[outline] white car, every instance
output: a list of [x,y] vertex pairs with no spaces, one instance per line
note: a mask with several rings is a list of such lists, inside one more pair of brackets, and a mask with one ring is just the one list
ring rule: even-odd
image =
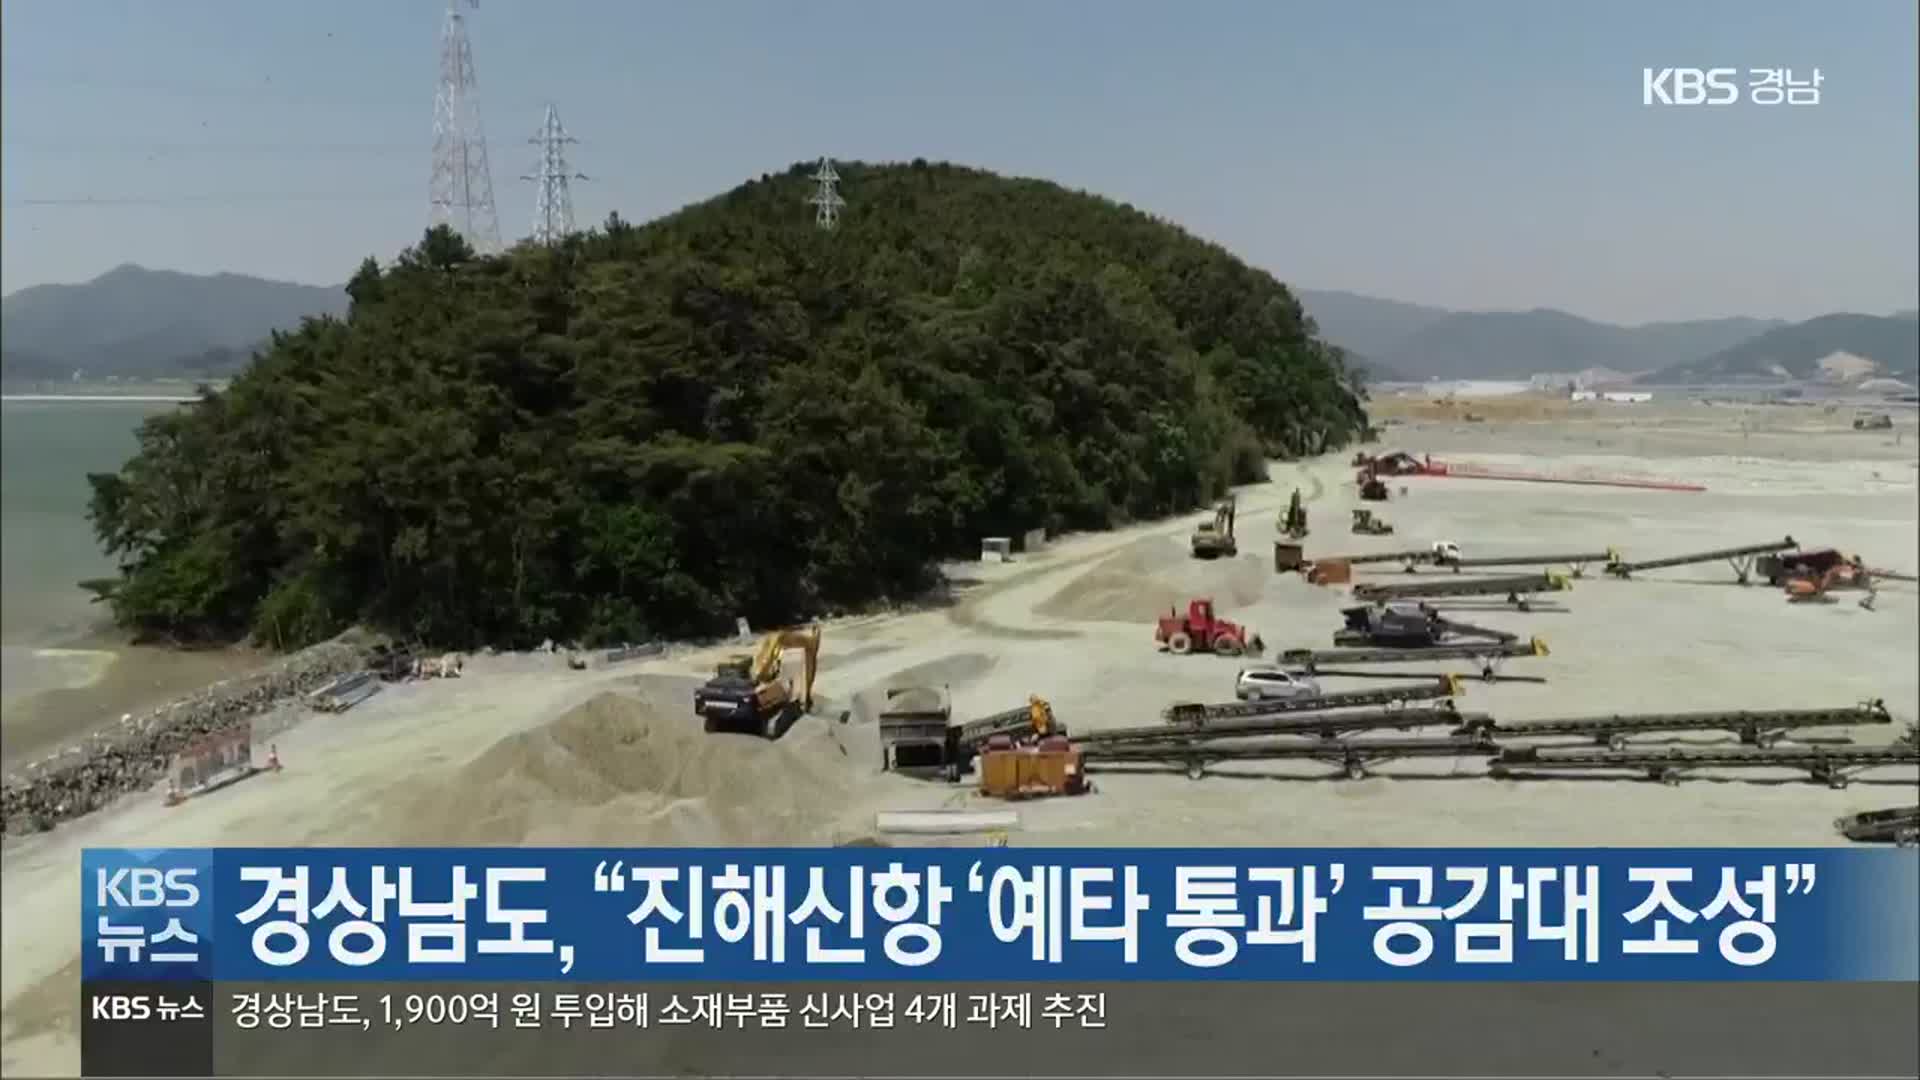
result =
[[1313,676],[1288,671],[1275,665],[1257,665],[1240,670],[1236,679],[1236,696],[1242,700],[1286,700],[1307,697],[1318,697],[1322,691]]

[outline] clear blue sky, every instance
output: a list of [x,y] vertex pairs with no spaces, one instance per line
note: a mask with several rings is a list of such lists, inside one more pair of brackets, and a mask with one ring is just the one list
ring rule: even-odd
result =
[[[1913,305],[1920,290],[1915,0],[1610,0],[1585,4],[1552,0],[1037,0],[941,5],[928,0],[682,0],[485,0],[469,19],[503,235],[530,231],[534,129],[549,98],[576,137],[576,220],[653,217],[799,159],[946,159],[1093,189],[1177,220],[1290,282],[1462,308],[1557,307],[1618,322],[1748,313],[1797,319],[1837,309],[1882,312]],[[390,258],[425,228],[441,0],[6,0],[4,7],[4,289],[89,278],[123,262],[198,272],[228,270],[314,283],[341,282],[363,255]],[[1644,108],[1643,66],[1821,69],[1823,102],[1815,107]],[[36,202],[83,197],[124,202],[87,207]]]

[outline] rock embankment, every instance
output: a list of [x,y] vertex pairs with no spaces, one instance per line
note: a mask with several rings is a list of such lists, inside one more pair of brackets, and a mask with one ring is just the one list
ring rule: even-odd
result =
[[363,667],[367,640],[354,633],[287,656],[264,670],[209,685],[195,694],[152,711],[123,718],[113,729],[7,777],[0,793],[0,820],[7,835],[40,831],[105,806],[120,796],[147,788],[167,774],[174,755],[202,736],[234,729],[278,703],[309,692],[340,675]]

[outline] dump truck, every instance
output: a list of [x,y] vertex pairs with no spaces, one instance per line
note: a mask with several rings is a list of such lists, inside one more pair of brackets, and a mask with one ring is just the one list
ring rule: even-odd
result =
[[1234,530],[1237,509],[1234,501],[1230,499],[1218,503],[1211,521],[1201,523],[1192,535],[1191,542],[1192,555],[1196,558],[1207,559],[1237,555],[1237,543]]
[[957,757],[951,719],[951,696],[945,688],[921,687],[904,687],[887,690],[885,707],[878,717],[882,771],[918,772],[952,772]]
[[1391,535],[1394,530],[1392,525],[1376,517],[1370,508],[1355,508],[1352,512],[1353,518],[1351,531],[1356,534],[1367,535]]
[[1161,617],[1156,624],[1155,641],[1159,648],[1180,655],[1196,651],[1216,653],[1223,656],[1259,655],[1265,646],[1256,631],[1217,616],[1211,598],[1195,598],[1184,615],[1176,608],[1167,616]]
[[[767,634],[753,654],[735,656],[717,666],[715,676],[693,694],[695,713],[703,718],[706,731],[754,734],[776,739],[802,715],[811,711],[822,629],[816,624],[803,628],[786,629]],[[797,692],[793,680],[783,675],[782,655],[789,649],[800,649],[804,656],[804,680]]]

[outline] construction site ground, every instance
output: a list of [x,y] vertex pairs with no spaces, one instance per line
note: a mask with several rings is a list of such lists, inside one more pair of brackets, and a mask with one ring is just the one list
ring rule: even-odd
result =
[[[1557,410],[1547,420],[1391,422],[1381,447],[1534,469],[1581,467],[1704,482],[1705,494],[1426,478],[1393,481],[1393,499],[1373,507],[1397,527],[1395,536],[1354,537],[1351,451],[1305,463],[1275,463],[1271,483],[1240,490],[1237,559],[1192,560],[1187,542],[1200,513],[1105,534],[1066,537],[1011,563],[955,565],[955,601],[911,612],[827,621],[815,712],[778,742],[705,733],[691,709],[691,691],[734,647],[672,650],[662,658],[571,671],[555,654],[472,656],[462,678],[398,684],[342,715],[285,716],[270,736],[285,767],[169,809],[157,789],[4,848],[4,1071],[11,1075],[73,1072],[77,1065],[79,851],[86,846],[307,845],[798,845],[871,841],[878,811],[988,806],[971,788],[882,774],[873,705],[889,685],[948,684],[958,720],[1017,706],[1035,692],[1075,731],[1153,723],[1171,701],[1229,701],[1239,660],[1155,652],[1153,618],[1199,594],[1264,636],[1268,650],[1329,646],[1348,595],[1271,569],[1277,517],[1298,485],[1310,515],[1309,557],[1455,540],[1469,555],[1618,547],[1632,559],[1794,536],[1909,573],[1919,544],[1913,414],[1899,415],[1893,431],[1855,432],[1845,411],[1650,404]],[[1669,787],[1623,776],[1505,781],[1487,778],[1478,757],[1389,762],[1365,780],[1333,779],[1337,767],[1305,762],[1223,764],[1196,782],[1180,771],[1098,774],[1092,795],[1022,803],[1010,846],[1845,845],[1831,824],[1842,814],[1914,801],[1911,768],[1831,791],[1798,773],[1716,774]],[[1883,697],[1897,720],[1891,727],[1809,734],[1890,742],[1920,710],[1920,613],[1911,583],[1884,586],[1870,612],[1845,593],[1834,605],[1789,605],[1777,588],[1735,585],[1731,569],[1715,562],[1613,581],[1597,570],[1526,615],[1471,601],[1451,608],[1461,619],[1546,638],[1553,655],[1508,662],[1505,672],[1548,677],[1546,685],[1469,683],[1462,707],[1512,719],[1625,711],[1827,706]],[[1466,670],[1458,662],[1401,665],[1408,670]],[[1696,743],[1733,737],[1694,732],[1675,739]],[[1327,690],[1371,684],[1327,678]],[[1398,577],[1389,566],[1355,580]]]

